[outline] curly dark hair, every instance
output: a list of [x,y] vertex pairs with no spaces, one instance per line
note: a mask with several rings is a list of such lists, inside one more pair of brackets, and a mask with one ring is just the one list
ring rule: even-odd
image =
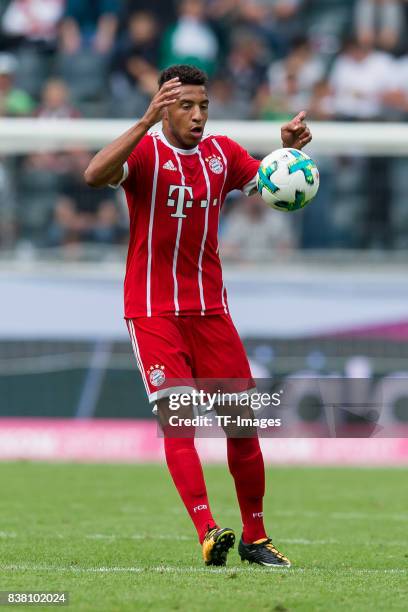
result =
[[208,77],[206,73],[193,65],[180,64],[171,66],[162,71],[158,79],[159,88],[161,88],[164,83],[174,78],[179,77],[181,84],[192,85],[206,85],[208,81]]

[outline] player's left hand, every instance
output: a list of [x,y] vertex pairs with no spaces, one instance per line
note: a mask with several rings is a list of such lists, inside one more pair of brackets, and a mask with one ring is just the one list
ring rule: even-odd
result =
[[306,145],[312,140],[312,135],[305,121],[306,115],[306,111],[302,111],[288,123],[281,127],[281,135],[283,147],[288,148],[302,149]]

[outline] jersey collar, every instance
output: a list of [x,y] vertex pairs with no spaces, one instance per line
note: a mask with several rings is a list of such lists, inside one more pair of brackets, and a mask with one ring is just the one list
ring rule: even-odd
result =
[[198,144],[195,148],[191,149],[181,149],[174,146],[169,143],[164,134],[162,128],[159,128],[157,131],[160,139],[163,143],[177,153],[184,155],[192,155],[198,152],[199,147]]

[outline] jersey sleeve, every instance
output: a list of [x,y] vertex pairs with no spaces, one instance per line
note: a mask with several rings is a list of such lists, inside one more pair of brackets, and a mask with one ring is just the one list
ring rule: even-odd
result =
[[131,185],[135,185],[140,182],[143,175],[146,159],[150,152],[150,142],[151,138],[145,135],[133,150],[124,164],[122,177],[120,181],[114,185],[109,186],[116,189],[120,186],[126,189]]
[[242,147],[236,142],[226,137],[228,156],[227,192],[237,189],[242,191],[247,195],[252,195],[256,190],[256,175],[261,161],[254,158]]

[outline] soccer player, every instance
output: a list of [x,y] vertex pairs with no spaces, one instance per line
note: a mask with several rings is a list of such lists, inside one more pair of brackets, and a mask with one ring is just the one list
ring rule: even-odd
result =
[[[124,291],[126,320],[136,359],[151,403],[156,404],[162,422],[166,423],[170,395],[182,389],[171,387],[171,380],[219,379],[248,380],[247,390],[253,385],[249,364],[241,341],[230,317],[218,250],[218,227],[220,211],[228,191],[238,189],[249,195],[256,192],[256,175],[260,163],[237,143],[225,136],[204,134],[209,105],[205,73],[193,66],[176,65],[163,70],[159,79],[159,89],[142,119],[122,135],[95,155],[85,172],[85,181],[93,187],[122,186],[126,194],[130,217],[130,237]],[[263,519],[263,502],[265,483],[263,459],[257,435],[249,437],[227,437],[228,466],[234,480],[244,529],[238,550],[241,559],[266,566],[288,567],[291,563],[272,543],[265,530]],[[164,446],[167,465],[176,487],[197,531],[205,563],[209,565],[225,565],[228,551],[235,544],[235,534],[230,528],[220,528],[212,515],[201,465],[194,443],[194,432],[182,437],[172,436],[164,425]],[[312,139],[302,111],[281,129],[283,146],[300,149]],[[161,119],[162,125],[153,129]]]

